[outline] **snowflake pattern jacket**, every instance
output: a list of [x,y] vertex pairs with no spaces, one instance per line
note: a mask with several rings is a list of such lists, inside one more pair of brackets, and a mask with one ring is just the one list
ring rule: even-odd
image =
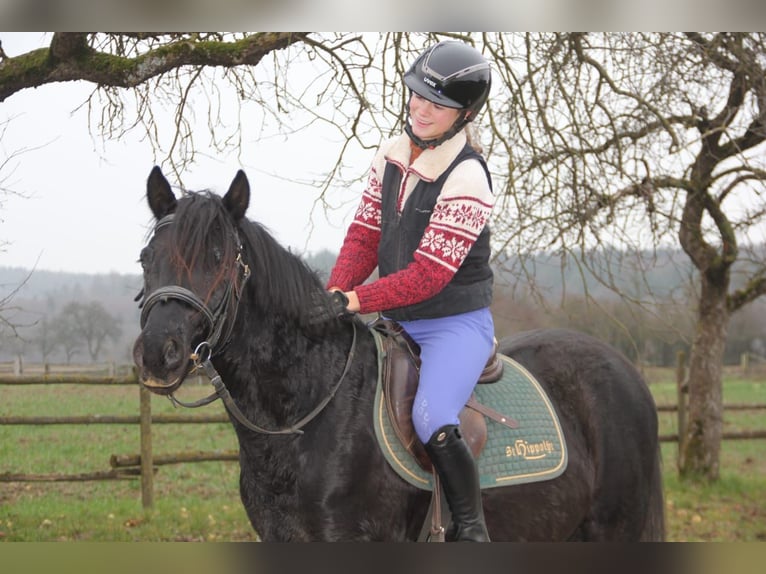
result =
[[[337,287],[346,291],[354,289],[359,297],[362,313],[381,311],[395,319],[415,319],[447,315],[488,306],[491,300],[492,273],[488,263],[490,253],[488,220],[493,202],[490,179],[483,158],[466,145],[466,134],[461,131],[443,145],[422,151],[412,162],[412,147],[406,134],[385,142],[377,153],[370,171],[367,185],[328,282],[328,287]],[[363,285],[379,264],[381,278]]]

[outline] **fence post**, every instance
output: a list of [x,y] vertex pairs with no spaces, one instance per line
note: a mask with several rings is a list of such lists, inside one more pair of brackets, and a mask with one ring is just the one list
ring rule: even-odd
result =
[[688,384],[686,378],[686,369],[685,365],[686,359],[685,352],[682,350],[677,352],[676,372],[677,394],[677,419],[678,435],[677,464],[681,465],[681,457],[685,436],[686,414],[686,397],[688,393]]
[[141,479],[142,503],[144,509],[151,509],[153,506],[153,464],[151,430],[151,393],[139,384],[140,392],[140,457]]
[[23,360],[21,355],[17,355],[14,360],[13,370],[14,376],[19,376],[23,374]]
[[744,375],[748,375],[750,370],[750,356],[749,352],[745,352],[741,354],[740,360],[740,364],[742,371]]

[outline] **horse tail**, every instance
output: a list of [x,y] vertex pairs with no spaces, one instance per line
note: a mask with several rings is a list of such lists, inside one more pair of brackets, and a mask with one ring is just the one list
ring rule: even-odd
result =
[[642,533],[640,539],[643,542],[660,542],[665,541],[666,532],[665,529],[665,507],[662,474],[662,460],[659,442],[656,447],[654,466],[650,481],[648,510]]

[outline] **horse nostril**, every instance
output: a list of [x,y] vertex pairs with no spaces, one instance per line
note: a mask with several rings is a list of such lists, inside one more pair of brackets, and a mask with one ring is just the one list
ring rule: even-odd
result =
[[180,347],[176,341],[172,339],[166,341],[163,347],[163,355],[166,367],[171,370],[179,366],[182,360],[182,355],[180,351]]
[[143,340],[140,335],[134,343],[133,352],[133,358],[135,366],[138,368],[140,373],[143,373],[144,365],[144,357]]

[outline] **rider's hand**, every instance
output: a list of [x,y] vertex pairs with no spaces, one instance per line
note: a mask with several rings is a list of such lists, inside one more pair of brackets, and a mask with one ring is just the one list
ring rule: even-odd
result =
[[310,312],[310,316],[309,323],[316,324],[326,322],[330,320],[349,317],[355,313],[349,307],[349,299],[343,291],[339,290],[328,291],[318,295]]

